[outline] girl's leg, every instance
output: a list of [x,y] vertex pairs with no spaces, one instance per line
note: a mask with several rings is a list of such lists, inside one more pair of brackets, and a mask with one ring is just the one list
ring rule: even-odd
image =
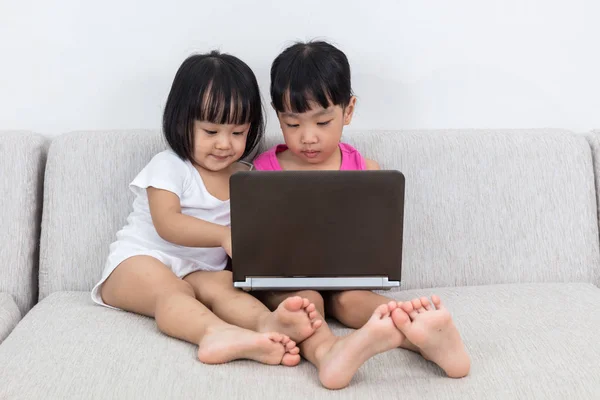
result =
[[470,372],[470,359],[458,330],[454,324],[450,314],[438,297],[434,295],[431,302],[425,297],[407,302],[399,303],[392,316],[394,322],[400,331],[418,347],[423,357],[435,363],[446,372],[449,377],[456,378],[462,378]]
[[312,290],[302,290],[300,291],[295,291],[291,292],[285,291],[263,291],[255,292],[258,299],[264,303],[269,309],[274,310],[284,301],[288,298],[295,297],[307,298],[311,303],[315,305],[316,310],[321,316],[325,317],[325,311],[324,307],[325,305],[323,296],[319,292]]
[[198,357],[202,362],[210,364],[222,363],[237,359],[251,359],[267,364],[295,365],[299,362],[298,351],[294,343],[287,336],[277,333],[258,333],[227,324],[212,313],[196,299],[191,285],[177,278],[168,267],[152,257],[146,256],[136,256],[123,261],[102,286],[101,293],[103,301],[110,305],[121,309],[155,318],[159,329],[167,335],[199,345]]
[[[387,304],[394,300],[370,291],[364,290],[348,290],[350,291],[332,292],[326,298],[326,306],[331,316],[346,326],[351,328],[358,329],[368,322],[376,308],[383,304]],[[420,352],[418,348],[407,339],[403,339],[399,347],[416,352]]]
[[[347,386],[357,371],[363,363],[373,356],[399,346],[404,337],[396,327],[391,317],[391,313],[397,306],[397,302],[392,302],[377,307],[366,324],[351,334],[343,337],[335,336],[323,317],[323,325],[311,336],[299,344],[301,354],[319,370],[319,378],[323,386],[330,389],[340,389]],[[308,298],[316,307],[319,312],[323,312],[324,303],[321,294],[315,291],[302,291],[298,292],[264,292],[261,297],[267,306],[272,309],[289,296],[300,296]]]
[[343,324],[351,328],[357,329],[363,326],[369,319],[374,309],[380,305],[388,303],[393,300],[368,290],[349,290],[347,291],[332,292],[327,298],[327,307],[329,312],[335,318]]
[[197,299],[208,307],[215,314],[228,323],[258,332],[279,332],[288,336],[294,341],[299,342],[312,335],[322,322],[320,315],[316,312],[314,304],[304,297],[294,296],[286,299],[271,312],[266,306],[253,296],[233,286],[232,272],[228,271],[209,272],[205,271],[196,271],[183,279],[190,284],[194,291]]
[[[425,358],[432,361],[441,367],[449,377],[458,378],[468,374],[470,367],[470,359],[464,347],[462,340],[449,312],[443,305],[437,296],[433,296],[433,305],[426,297],[398,304],[402,308],[394,313],[394,320],[403,337],[400,347],[420,353]],[[375,309],[382,304],[388,303],[391,299],[369,291],[354,290],[334,293],[329,297],[328,308],[332,316],[347,326],[354,328],[359,328],[369,321],[369,310]]]

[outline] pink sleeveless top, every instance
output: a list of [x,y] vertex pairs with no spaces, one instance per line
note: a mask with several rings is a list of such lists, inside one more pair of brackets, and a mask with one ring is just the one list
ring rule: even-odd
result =
[[[349,145],[341,142],[339,145],[341,152],[341,156],[342,160],[340,170],[367,170],[365,160],[362,156],[356,149]],[[269,171],[281,171],[282,169],[277,158],[277,154],[288,149],[288,147],[284,144],[280,144],[261,154],[254,161],[254,166],[256,170]]]

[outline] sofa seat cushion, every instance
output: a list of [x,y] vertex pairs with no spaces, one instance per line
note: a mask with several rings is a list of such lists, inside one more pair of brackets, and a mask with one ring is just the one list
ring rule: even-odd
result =
[[11,332],[17,324],[21,318],[21,314],[18,308],[11,295],[4,293],[0,293],[0,342],[1,344]]
[[[361,368],[348,388],[341,391],[328,391],[320,387],[315,369],[304,360],[298,367],[266,366],[248,361],[239,361],[217,366],[202,365],[196,358],[196,346],[161,335],[152,319],[94,305],[88,292],[56,292],[41,302],[27,315],[0,347],[0,398],[21,399],[75,398],[163,399],[168,398],[252,399],[371,398],[435,399],[502,398],[587,399],[600,398],[600,341],[596,338],[600,328],[600,289],[591,284],[516,284],[405,291],[390,294],[398,300],[438,293],[452,312],[472,358],[472,371],[467,378],[456,380],[446,378],[437,367],[410,351],[394,350],[374,357]],[[351,331],[334,323],[334,331],[340,335]]]

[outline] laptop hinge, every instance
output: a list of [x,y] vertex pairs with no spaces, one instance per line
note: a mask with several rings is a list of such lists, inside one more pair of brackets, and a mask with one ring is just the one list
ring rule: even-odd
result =
[[358,289],[385,290],[400,286],[400,281],[391,281],[386,277],[247,277],[245,281],[241,282],[234,282],[234,286],[246,291],[259,290],[280,290],[284,291],[291,290],[311,289],[316,290],[337,290]]

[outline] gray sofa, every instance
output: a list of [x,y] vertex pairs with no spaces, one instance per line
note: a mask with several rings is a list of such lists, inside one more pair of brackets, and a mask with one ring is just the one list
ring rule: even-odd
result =
[[[0,300],[0,344],[4,340],[21,319],[37,302],[37,278],[40,225],[42,206],[42,192],[44,168],[48,142],[41,136],[28,132],[14,131],[12,132],[0,132]],[[0,370],[5,367],[0,361]],[[0,378],[0,388],[3,382]]]
[[[344,138],[386,169],[400,169],[407,176],[403,280],[401,290],[387,293],[399,301],[422,295],[440,294],[453,315],[473,360],[470,376],[457,380],[446,378],[438,368],[412,353],[398,349],[372,358],[361,368],[348,388],[332,392],[320,387],[315,369],[305,361],[295,368],[266,366],[244,360],[214,367],[197,362],[195,346],[161,335],[152,319],[93,305],[89,292],[101,273],[110,242],[125,221],[133,198],[126,186],[155,152],[166,147],[157,132],[139,131],[71,133],[54,138],[44,163],[45,145],[40,137],[23,133],[0,136],[2,179],[0,292],[0,334],[9,336],[0,344],[0,399],[51,399],[280,398],[293,399],[326,398],[481,399],[486,398],[600,399],[600,255],[597,188],[600,184],[600,134],[580,135],[558,130],[503,131],[430,131],[350,132]],[[40,172],[45,167],[38,273],[36,237],[39,227]],[[333,322],[335,332],[342,334],[350,331]],[[269,136],[267,145],[273,144],[278,136]]]

